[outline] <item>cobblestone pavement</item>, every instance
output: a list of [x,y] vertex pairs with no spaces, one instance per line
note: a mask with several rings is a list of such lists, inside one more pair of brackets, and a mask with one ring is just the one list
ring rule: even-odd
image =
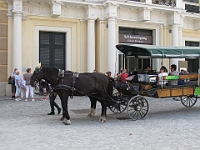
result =
[[[200,150],[200,102],[197,101],[196,105],[191,108],[186,108],[179,102],[175,101],[170,98],[164,99],[159,99],[147,98],[150,107],[149,114],[143,120],[133,121],[129,119],[121,120],[116,118],[128,117],[126,112],[116,115],[109,110],[106,123],[100,123],[98,122],[101,110],[101,107],[98,103],[96,116],[92,119],[86,117],[89,110],[90,103],[88,97],[74,97],[74,99],[69,99],[69,111],[71,118],[72,125],[65,125],[60,121],[61,115],[48,116],[47,114],[50,110],[49,101],[41,101],[41,97],[37,97],[35,102],[30,101],[26,102],[24,101],[17,102],[10,98],[6,97],[0,97],[0,149],[3,150],[78,150],[89,150],[93,149],[98,150],[123,150],[121,149],[131,150],[135,149],[142,150]],[[60,101],[58,97],[57,101],[60,106]]]

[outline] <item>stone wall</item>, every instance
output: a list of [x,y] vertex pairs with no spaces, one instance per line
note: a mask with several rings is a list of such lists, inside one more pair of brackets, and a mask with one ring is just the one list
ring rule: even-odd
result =
[[7,80],[7,63],[8,61],[7,62],[8,55],[7,57],[8,51],[8,19],[6,13],[7,15],[7,11],[6,9],[7,5],[3,2],[0,0],[0,71],[1,69],[0,74],[0,82],[6,82]]
[[0,0],[0,95],[6,95],[6,89],[8,74],[7,75],[8,57],[8,26],[7,9],[7,3],[6,5],[5,1]]

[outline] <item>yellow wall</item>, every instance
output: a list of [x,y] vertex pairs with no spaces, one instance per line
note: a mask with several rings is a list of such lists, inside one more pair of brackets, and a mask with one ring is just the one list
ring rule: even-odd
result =
[[27,19],[23,21],[23,28],[22,26],[23,32],[23,62],[22,66],[34,67],[34,60],[33,55],[35,51],[35,26],[57,27],[60,28],[70,28],[72,32],[71,39],[71,44],[72,52],[71,56],[72,62],[72,70],[75,71],[82,72],[86,71],[86,38],[86,23],[75,19],[65,19],[57,18],[43,17],[29,16],[31,17],[27,17]]
[[7,5],[4,1],[0,0],[0,71],[1,69],[0,74],[0,82],[6,82],[8,77],[7,70],[8,60],[7,62],[8,50],[8,20],[6,15],[7,13]]
[[[182,29],[183,35],[183,37],[198,38],[200,39],[200,30],[192,30],[186,29]],[[192,41],[192,40],[191,39],[191,41]],[[199,39],[199,41],[200,41],[200,40]]]

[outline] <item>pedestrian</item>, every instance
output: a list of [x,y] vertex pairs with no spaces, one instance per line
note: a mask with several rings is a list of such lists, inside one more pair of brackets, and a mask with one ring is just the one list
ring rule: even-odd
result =
[[43,92],[44,98],[42,100],[46,101],[48,98],[47,88],[48,84],[43,78],[41,81],[41,84]]
[[53,91],[52,89],[49,95],[50,102],[51,112],[46,115],[54,115],[55,114],[54,109],[54,107],[56,107],[59,115],[61,111],[61,109],[55,101],[56,97],[57,97],[57,93],[53,92]]
[[31,76],[32,78],[31,68],[27,68],[26,71],[26,72],[23,76],[25,81],[26,87],[26,97],[25,101],[28,101],[29,94],[32,99],[32,101],[35,101],[33,92],[33,88],[30,84]]
[[11,86],[12,90],[11,88],[12,96],[12,98],[15,98],[16,88],[15,83],[15,79],[14,78],[16,74],[16,71],[19,69],[15,68],[14,69],[14,70],[11,74],[10,76],[13,80],[13,82]]
[[19,75],[20,73],[17,69],[16,73],[15,77],[14,75],[16,89],[15,98],[16,101],[20,101],[21,100],[20,97],[21,83],[21,79]]

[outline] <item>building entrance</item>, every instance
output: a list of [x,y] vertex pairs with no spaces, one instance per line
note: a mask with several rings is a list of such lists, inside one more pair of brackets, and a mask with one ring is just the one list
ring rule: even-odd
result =
[[[119,27],[119,43],[124,43],[137,44],[141,44],[152,45],[153,43],[153,38],[152,33],[154,31],[150,30],[141,29],[129,28]],[[146,69],[147,66],[151,66],[151,61],[153,61],[149,58],[143,58],[127,57],[129,58],[124,58],[126,62],[126,66],[123,65],[125,64],[120,64],[120,63],[124,63],[124,61],[119,61],[119,67],[120,66],[124,66],[129,71],[131,71],[133,69]],[[120,60],[122,60],[121,58]]]
[[65,50],[65,33],[53,32],[39,32],[39,60],[42,64],[42,66],[49,67],[47,66],[55,67],[60,69],[64,69],[65,70]]

